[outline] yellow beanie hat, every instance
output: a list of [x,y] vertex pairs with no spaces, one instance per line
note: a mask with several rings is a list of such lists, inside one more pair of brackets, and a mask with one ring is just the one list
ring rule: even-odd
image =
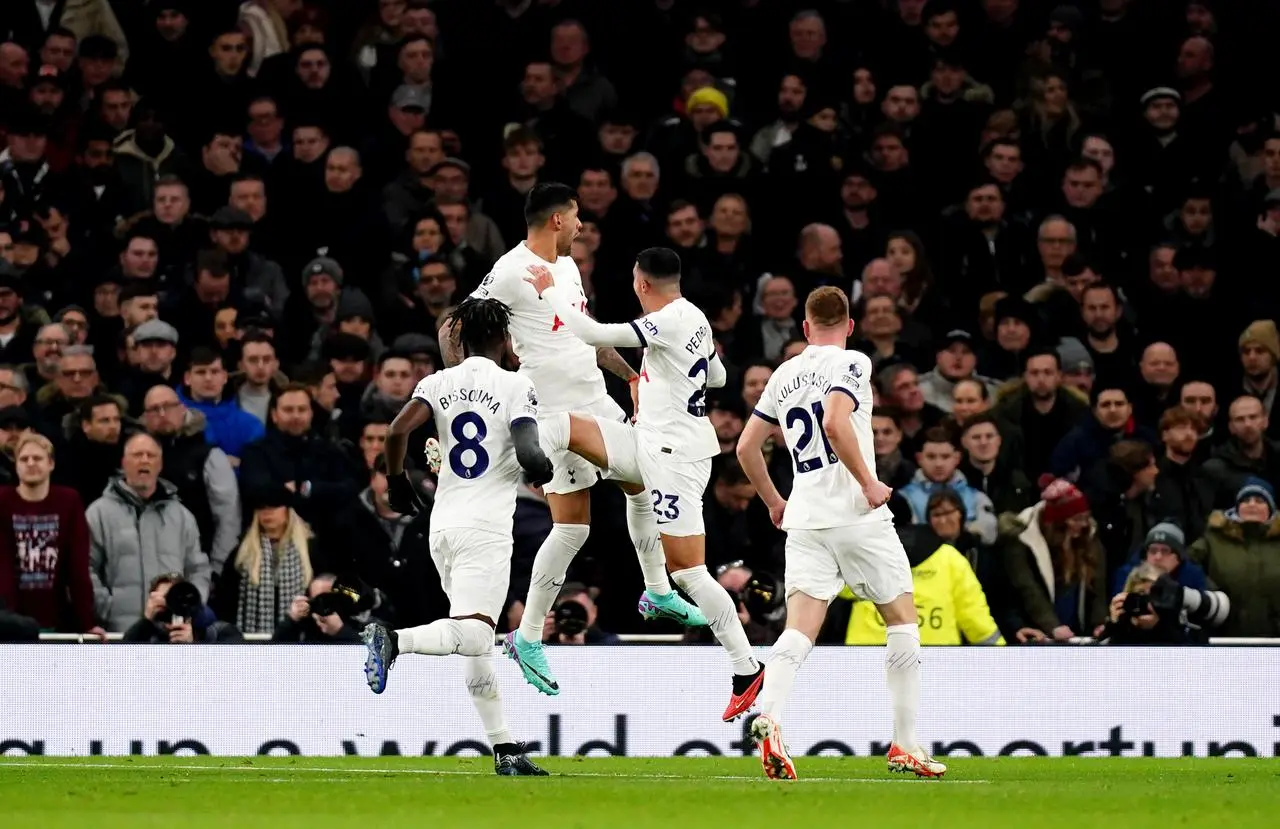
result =
[[686,112],[690,111],[697,106],[710,104],[718,109],[722,118],[727,118],[729,114],[729,106],[727,97],[719,90],[713,87],[707,86],[698,89],[691,93],[686,102]]

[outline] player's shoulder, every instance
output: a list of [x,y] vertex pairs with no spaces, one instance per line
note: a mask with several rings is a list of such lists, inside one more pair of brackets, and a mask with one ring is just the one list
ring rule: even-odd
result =
[[420,399],[429,403],[434,396],[436,391],[444,381],[447,373],[453,371],[453,368],[449,368],[436,372],[420,380],[416,385],[411,396],[416,399]]
[[872,364],[870,358],[864,353],[849,349],[841,349],[826,357],[836,383],[856,392],[862,389],[872,375]]
[[482,294],[487,290],[495,290],[510,284],[527,276],[527,269],[531,261],[531,253],[522,242],[498,258],[494,263],[489,272],[482,280],[475,293]]

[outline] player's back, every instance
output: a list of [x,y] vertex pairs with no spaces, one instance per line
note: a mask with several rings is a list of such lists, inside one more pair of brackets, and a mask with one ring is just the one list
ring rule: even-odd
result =
[[555,314],[549,303],[540,299],[537,292],[526,280],[531,266],[545,266],[552,272],[556,285],[571,297],[580,310],[585,310],[586,298],[579,271],[571,257],[561,256],[554,264],[542,259],[521,242],[497,260],[492,269],[471,296],[498,299],[511,309],[510,329],[514,352],[520,361],[520,371],[534,383],[544,411],[550,413],[568,411],[585,406],[607,395],[604,380],[597,364],[596,351],[572,333]]
[[862,353],[833,346],[808,346],[802,353],[783,363],[769,380],[756,411],[782,428],[787,449],[792,456],[795,478],[784,516],[783,529],[817,529],[854,524],[884,514],[871,509],[852,475],[838,459],[822,426],[827,396],[833,391],[846,392],[853,400],[852,424],[863,460],[873,475],[876,467],[871,422],[873,399],[869,383],[872,371],[869,358]]
[[469,357],[458,365],[424,378],[415,389],[413,396],[428,403],[432,408],[443,456],[431,521],[431,530],[464,527],[510,534],[521,470],[511,436],[511,424],[523,418],[536,417],[536,397],[528,379],[504,370],[486,357]]
[[694,304],[683,298],[679,298],[634,324],[646,347],[641,374],[637,430],[646,440],[661,441],[672,449],[673,460],[700,460],[713,457],[720,452],[714,428],[706,415],[706,391],[713,368],[711,364],[715,349],[710,325],[705,316]]

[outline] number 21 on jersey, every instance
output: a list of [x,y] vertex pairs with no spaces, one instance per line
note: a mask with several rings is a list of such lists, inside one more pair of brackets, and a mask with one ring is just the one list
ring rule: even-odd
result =
[[[838,462],[838,457],[834,452],[822,427],[824,409],[821,401],[816,401],[809,408],[795,407],[787,411],[784,422],[785,428],[789,430],[798,425],[801,435],[796,439],[792,453],[797,473],[807,473],[821,468],[826,464],[834,464]],[[811,447],[816,447],[815,435],[821,439],[821,451],[808,458]]]

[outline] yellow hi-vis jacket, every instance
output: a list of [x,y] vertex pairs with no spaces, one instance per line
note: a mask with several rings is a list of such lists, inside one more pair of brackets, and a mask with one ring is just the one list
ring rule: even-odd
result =
[[[983,590],[967,559],[954,546],[944,544],[912,569],[915,603],[918,613],[922,645],[961,645],[963,636],[970,644],[1005,645],[1004,641],[992,616]],[[846,635],[846,645],[884,645],[886,640],[885,622],[871,601],[857,600],[853,606]],[[847,586],[841,595],[846,598],[855,598]]]

